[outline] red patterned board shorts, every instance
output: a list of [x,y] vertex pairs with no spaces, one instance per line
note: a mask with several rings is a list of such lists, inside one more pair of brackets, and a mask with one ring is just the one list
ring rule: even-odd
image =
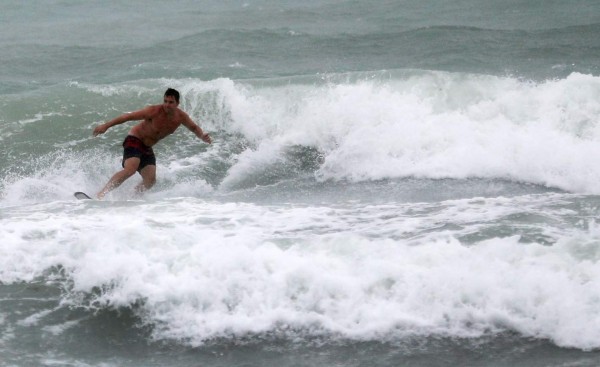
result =
[[140,159],[140,163],[137,172],[141,171],[145,167],[149,165],[156,165],[156,159],[153,151],[151,147],[146,146],[140,139],[132,135],[128,135],[125,139],[123,143],[124,152],[123,155],[122,165],[124,168],[125,161],[129,158],[135,157]]

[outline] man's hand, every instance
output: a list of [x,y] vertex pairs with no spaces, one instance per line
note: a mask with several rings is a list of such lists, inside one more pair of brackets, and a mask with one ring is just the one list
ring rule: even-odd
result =
[[208,133],[204,133],[201,135],[201,139],[205,142],[209,144],[213,143],[212,142],[212,140]]
[[105,125],[107,124],[101,124],[96,127],[93,132],[93,136],[96,136],[102,134],[106,132],[108,128],[109,127]]

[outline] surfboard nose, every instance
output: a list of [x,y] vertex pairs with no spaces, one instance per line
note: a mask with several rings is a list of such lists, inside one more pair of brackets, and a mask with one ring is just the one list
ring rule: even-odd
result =
[[74,195],[77,199],[81,200],[86,199],[90,199],[92,198],[83,192],[75,192]]

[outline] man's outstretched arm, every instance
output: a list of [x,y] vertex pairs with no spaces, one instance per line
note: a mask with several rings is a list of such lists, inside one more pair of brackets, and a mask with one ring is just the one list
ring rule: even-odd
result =
[[95,136],[105,133],[108,129],[116,125],[118,125],[128,121],[137,120],[144,120],[148,114],[146,108],[141,110],[123,114],[105,123],[99,125],[94,129],[93,134]]

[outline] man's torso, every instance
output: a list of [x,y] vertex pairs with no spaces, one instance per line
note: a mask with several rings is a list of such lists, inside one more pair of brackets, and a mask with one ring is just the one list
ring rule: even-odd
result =
[[167,115],[161,105],[157,105],[148,107],[149,112],[147,118],[133,127],[132,127],[128,134],[139,138],[143,143],[149,147],[154,145],[163,138],[171,134],[181,125],[182,119],[182,111],[178,110],[175,110],[172,116]]

